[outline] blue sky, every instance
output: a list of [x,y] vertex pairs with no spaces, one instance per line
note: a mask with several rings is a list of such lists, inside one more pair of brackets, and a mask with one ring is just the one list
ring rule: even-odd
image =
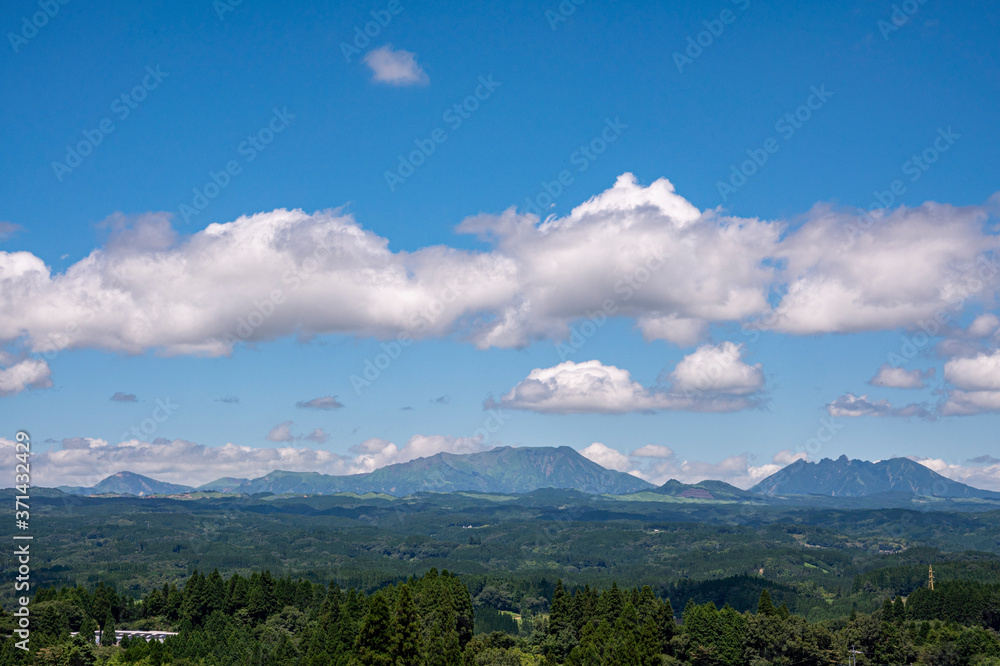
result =
[[[657,480],[714,476],[746,485],[795,458],[915,456],[957,479],[1000,488],[1000,465],[991,458],[1000,408],[996,251],[998,12],[992,7],[940,3],[847,3],[686,2],[368,3],[152,2],[129,6],[9,2],[0,11],[3,32],[0,189],[0,409],[9,428],[26,428],[40,444],[50,482],[90,483],[121,468],[182,482],[286,468],[356,471],[442,450],[467,451],[493,444],[574,446],[599,462]],[[276,290],[285,298],[246,341],[224,338]],[[409,341],[368,386],[355,379],[402,335]],[[904,342],[941,311],[948,320],[906,355]],[[309,268],[322,237],[337,247]],[[425,326],[413,317],[452,298]],[[610,298],[612,306],[600,326],[585,326]],[[644,277],[632,296],[615,284]],[[411,173],[398,165],[424,146]],[[325,409],[296,406],[326,396]],[[856,210],[881,208],[867,221]]]

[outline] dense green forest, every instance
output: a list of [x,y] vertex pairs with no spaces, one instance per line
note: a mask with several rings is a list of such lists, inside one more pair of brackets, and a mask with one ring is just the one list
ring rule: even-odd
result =
[[[0,664],[304,664],[624,664],[783,665],[847,663],[849,646],[856,647],[858,664],[1000,665],[997,636],[1000,625],[1000,512],[969,512],[761,507],[709,502],[627,501],[566,491],[541,491],[518,496],[426,493],[405,498],[354,495],[225,497],[207,499],[42,497],[35,500],[31,655],[4,644]],[[97,645],[89,637],[111,636],[114,629],[177,630],[164,644],[126,639],[121,646]],[[927,589],[928,565],[935,567],[936,589]],[[12,585],[0,597],[10,610]],[[7,571],[14,567],[9,554],[0,554]],[[13,619],[6,613],[0,622],[9,632]]]
[[[182,584],[195,569],[248,576],[260,570],[371,592],[436,568],[462,575],[477,605],[528,616],[541,611],[560,577],[568,587],[650,586],[656,594],[683,606],[690,598],[750,611],[764,586],[795,613],[813,621],[878,610],[883,595],[906,595],[924,582],[928,563],[947,578],[1000,582],[1000,512],[926,512],[899,510],[784,509],[704,502],[628,502],[568,491],[540,491],[519,496],[486,496],[473,493],[423,494],[405,498],[347,495],[335,496],[233,497],[192,500],[53,496],[32,498],[37,549],[32,561],[32,582],[37,586],[95,586],[99,580],[132,597],[166,584]],[[13,588],[0,587],[0,602],[11,608]],[[9,553],[0,553],[0,563],[8,571],[16,564]]]
[[[696,664],[702,666],[830,665],[846,662],[849,649],[856,650],[857,664],[912,664],[968,666],[998,666],[1000,655],[1000,586],[970,581],[943,581],[933,589],[918,588],[907,598],[886,599],[877,611],[813,623],[792,613],[786,604],[776,605],[768,589],[763,589],[752,612],[689,600],[678,618],[669,600],[657,596],[650,586],[598,590],[589,586],[568,590],[559,579],[543,611],[527,622],[486,606],[475,610],[469,587],[456,575],[433,570],[369,594],[258,571],[249,576],[194,573],[182,586],[166,585],[137,600],[120,594],[107,585],[40,590],[31,606],[33,622],[29,654],[14,648],[15,637],[7,638],[0,649],[0,664],[72,665],[203,666],[269,665],[294,666],[416,666],[557,664],[599,666],[651,666],[665,664]],[[174,629],[179,633],[161,642],[126,638],[114,646],[114,629]],[[0,622],[7,633],[13,629],[13,618],[5,613]]]

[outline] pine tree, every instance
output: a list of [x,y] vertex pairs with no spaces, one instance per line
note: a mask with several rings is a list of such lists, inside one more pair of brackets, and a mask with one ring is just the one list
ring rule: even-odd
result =
[[94,643],[95,639],[95,634],[98,628],[96,621],[88,615],[84,619],[80,627],[79,634],[83,639],[89,643]]
[[297,651],[294,645],[291,641],[287,633],[282,632],[280,641],[278,643],[273,654],[273,663],[285,665],[295,664],[299,656]]
[[715,644],[715,651],[719,663],[725,666],[737,666],[743,663],[744,646],[746,635],[746,618],[730,606],[726,604],[719,614],[720,631]]
[[661,631],[657,624],[656,616],[650,613],[643,622],[637,638],[637,643],[639,659],[641,666],[659,666],[661,662],[662,641],[661,636]]
[[900,595],[897,595],[893,605],[894,607],[894,611],[897,622],[905,622],[906,618],[905,602]]
[[617,584],[613,582],[612,587],[600,594],[596,610],[598,617],[608,622],[613,627],[624,607],[624,600],[623,595]]
[[423,649],[422,642],[420,617],[408,585],[402,584],[399,589],[397,597],[393,621],[393,629],[392,656],[396,666],[409,666],[419,663]]
[[661,638],[664,650],[672,638],[676,634],[677,629],[673,607],[669,599],[665,599],[661,606],[657,622],[661,632]]
[[771,616],[776,615],[776,611],[768,591],[765,587],[761,593],[758,605],[757,613],[762,615]]
[[354,647],[356,659],[363,666],[393,666],[394,661],[390,651],[392,640],[392,626],[389,608],[384,597],[380,594],[376,594],[370,601],[367,614],[362,622]]
[[110,612],[108,612],[101,633],[101,646],[110,646],[116,644],[116,631],[114,619]]
[[571,617],[571,612],[570,599],[564,590],[561,577],[557,582],[553,595],[550,610],[549,626],[548,629],[550,635],[557,635],[570,625]]
[[882,608],[882,621],[892,623],[896,621],[894,605],[891,599],[885,599]]

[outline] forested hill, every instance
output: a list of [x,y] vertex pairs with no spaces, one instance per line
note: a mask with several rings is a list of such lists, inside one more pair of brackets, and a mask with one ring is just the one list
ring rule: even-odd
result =
[[[773,601],[768,589],[762,590],[752,611],[689,600],[678,619],[670,600],[658,597],[649,586],[566,589],[560,580],[535,617],[505,615],[490,607],[475,607],[468,588],[459,577],[432,569],[425,574],[392,584],[370,594],[257,572],[248,577],[194,573],[182,587],[167,584],[136,601],[118,594],[111,587],[41,589],[30,607],[32,626],[29,654],[14,648],[15,637],[7,637],[0,646],[0,666],[20,664],[90,666],[517,666],[522,665],[656,666],[661,665],[728,666],[754,665],[825,666],[846,663],[848,646],[864,655],[859,664],[917,664],[921,666],[996,666],[1000,659],[1000,587],[973,582],[944,581],[934,590],[919,588],[907,600],[886,598],[878,611],[812,624]],[[161,642],[125,638],[116,646],[115,631],[122,628],[178,631]],[[3,612],[0,624],[6,635],[14,629],[13,616]]]

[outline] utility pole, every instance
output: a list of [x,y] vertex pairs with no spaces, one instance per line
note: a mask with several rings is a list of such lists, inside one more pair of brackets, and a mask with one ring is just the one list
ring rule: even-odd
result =
[[865,654],[861,651],[856,650],[855,646],[853,643],[849,651],[849,666],[857,666],[857,659],[856,655],[861,654]]
[[933,591],[934,589],[934,580],[933,569],[932,565],[929,565],[929,589]]

